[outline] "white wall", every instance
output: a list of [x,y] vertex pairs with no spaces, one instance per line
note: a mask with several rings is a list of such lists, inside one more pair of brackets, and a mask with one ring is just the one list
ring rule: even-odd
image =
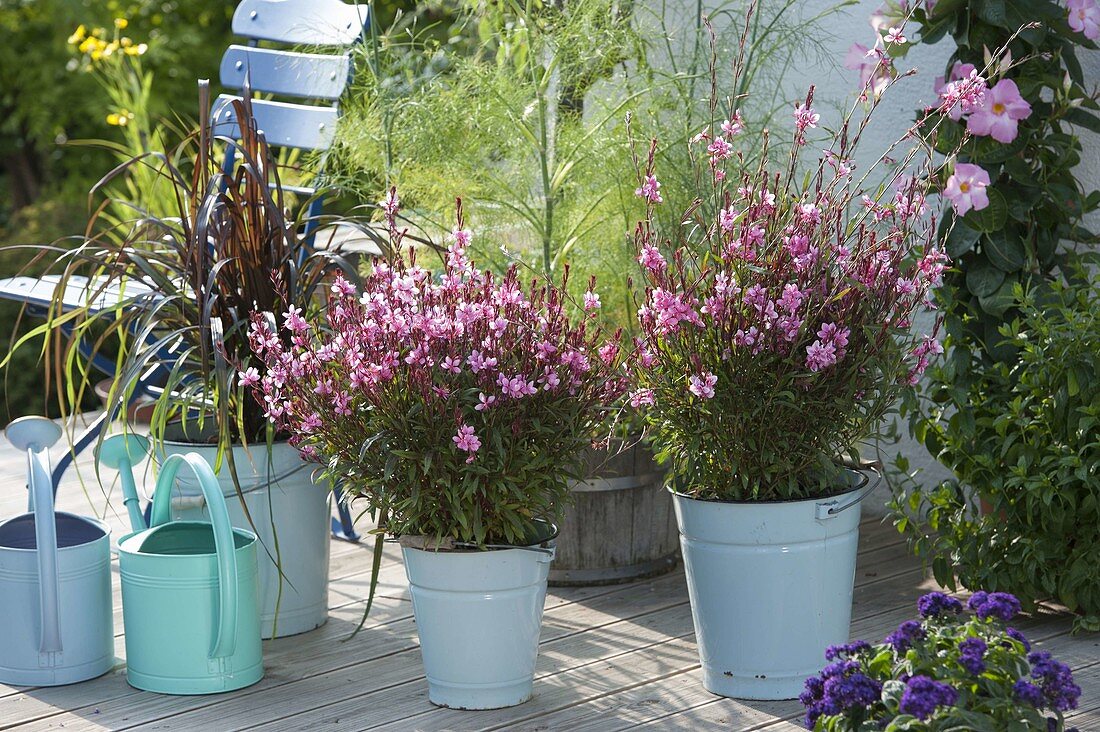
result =
[[[858,42],[870,47],[875,37],[867,18],[881,4],[880,0],[862,0],[858,4],[841,10],[821,20],[817,31],[807,31],[821,48],[807,49],[801,62],[785,75],[781,87],[791,103],[804,97],[808,84],[816,85],[816,107],[823,117],[823,124],[835,124],[852,100],[858,81],[856,72],[843,68],[843,59],[852,43]],[[913,121],[914,111],[928,105],[935,97],[932,91],[934,77],[942,74],[954,47],[952,39],[948,37],[931,46],[918,44],[896,65],[900,72],[914,67],[918,72],[915,76],[901,80],[884,101],[867,130],[857,160],[865,168],[868,162],[888,147]],[[1100,136],[1085,132],[1083,141],[1085,154],[1077,172],[1087,192],[1100,187]],[[920,446],[907,438],[895,449],[905,453],[913,467],[921,469],[922,482],[930,484],[950,475]],[[1100,52],[1082,50],[1080,56],[1089,88],[1100,84]],[[815,18],[836,5],[830,0],[802,0],[797,9],[804,19]],[[868,514],[882,514],[889,493],[881,488],[867,500],[864,510]],[[682,24],[690,24],[694,3],[688,2],[671,12],[684,13]],[[711,11],[730,3],[710,0],[703,5]],[[1100,216],[1093,215],[1093,229],[1100,228]],[[780,117],[779,123],[788,122],[790,118]]]

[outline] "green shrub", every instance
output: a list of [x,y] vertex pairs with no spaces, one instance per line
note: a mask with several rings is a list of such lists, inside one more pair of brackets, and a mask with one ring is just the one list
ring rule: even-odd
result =
[[973,342],[962,336],[968,323],[949,333],[952,350],[942,365],[930,370],[926,401],[907,404],[914,433],[943,465],[951,466],[956,477],[929,491],[915,491],[894,501],[900,529],[911,532],[916,549],[932,560],[936,578],[942,585],[963,587],[1010,591],[1026,602],[1055,600],[1079,615],[1079,627],[1100,629],[1100,430],[1100,280],[1076,261],[1067,271],[1067,281],[1014,289],[1017,317],[1000,327],[1001,345],[1016,354],[1016,359],[974,369]]

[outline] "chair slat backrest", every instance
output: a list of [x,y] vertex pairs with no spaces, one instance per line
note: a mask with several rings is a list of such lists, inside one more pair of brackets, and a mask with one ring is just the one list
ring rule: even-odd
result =
[[231,45],[223,57],[220,72],[220,79],[223,86],[233,89],[243,90],[247,82],[253,92],[323,100],[337,100],[348,84],[351,65],[349,57],[345,54],[339,55],[313,54]]
[[253,39],[273,41],[299,45],[349,45],[359,38],[368,20],[366,5],[350,5],[340,0],[243,0],[237,7],[232,20],[232,29],[235,34]]
[[[343,52],[338,54],[304,53],[289,50],[232,45],[222,57],[221,82],[229,88],[243,90],[247,84],[254,94],[273,94],[321,101],[338,99],[349,81],[351,66],[346,47],[360,38],[368,19],[368,6],[345,3],[341,0],[242,0],[235,10],[232,25],[234,32],[255,42],[259,40],[288,44],[338,47]],[[335,104],[329,107],[253,98],[252,106],[258,129],[263,130],[269,144],[307,150],[325,151],[330,147],[339,112]],[[215,102],[211,117],[215,134],[235,137],[235,112],[231,103],[238,96],[222,95]]]
[[[330,147],[338,118],[338,111],[336,107],[315,106],[254,99],[251,103],[253,115],[257,125],[271,145],[308,150],[325,151]],[[234,138],[240,133],[232,101],[240,98],[232,95],[220,95],[214,104],[211,118],[214,134]]]

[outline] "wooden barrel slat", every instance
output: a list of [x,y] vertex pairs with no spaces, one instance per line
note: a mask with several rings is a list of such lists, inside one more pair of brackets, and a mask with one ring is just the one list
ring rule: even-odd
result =
[[645,445],[636,444],[626,449],[591,453],[588,462],[592,477],[576,486],[573,493],[574,504],[566,509],[557,543],[557,553],[550,572],[550,584],[555,585],[591,585],[624,582],[669,571],[675,566],[679,543],[671,497],[664,487],[663,474]]

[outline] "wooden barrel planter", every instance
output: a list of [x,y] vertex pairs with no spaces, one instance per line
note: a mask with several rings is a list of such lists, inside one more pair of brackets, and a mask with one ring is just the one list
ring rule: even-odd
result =
[[626,582],[667,572],[675,567],[679,549],[679,538],[671,496],[665,488],[664,475],[646,445],[630,441],[631,447],[591,452],[589,462],[592,478],[572,485],[574,503],[566,509],[556,543],[556,556],[549,573],[549,584],[557,586],[599,585]]

